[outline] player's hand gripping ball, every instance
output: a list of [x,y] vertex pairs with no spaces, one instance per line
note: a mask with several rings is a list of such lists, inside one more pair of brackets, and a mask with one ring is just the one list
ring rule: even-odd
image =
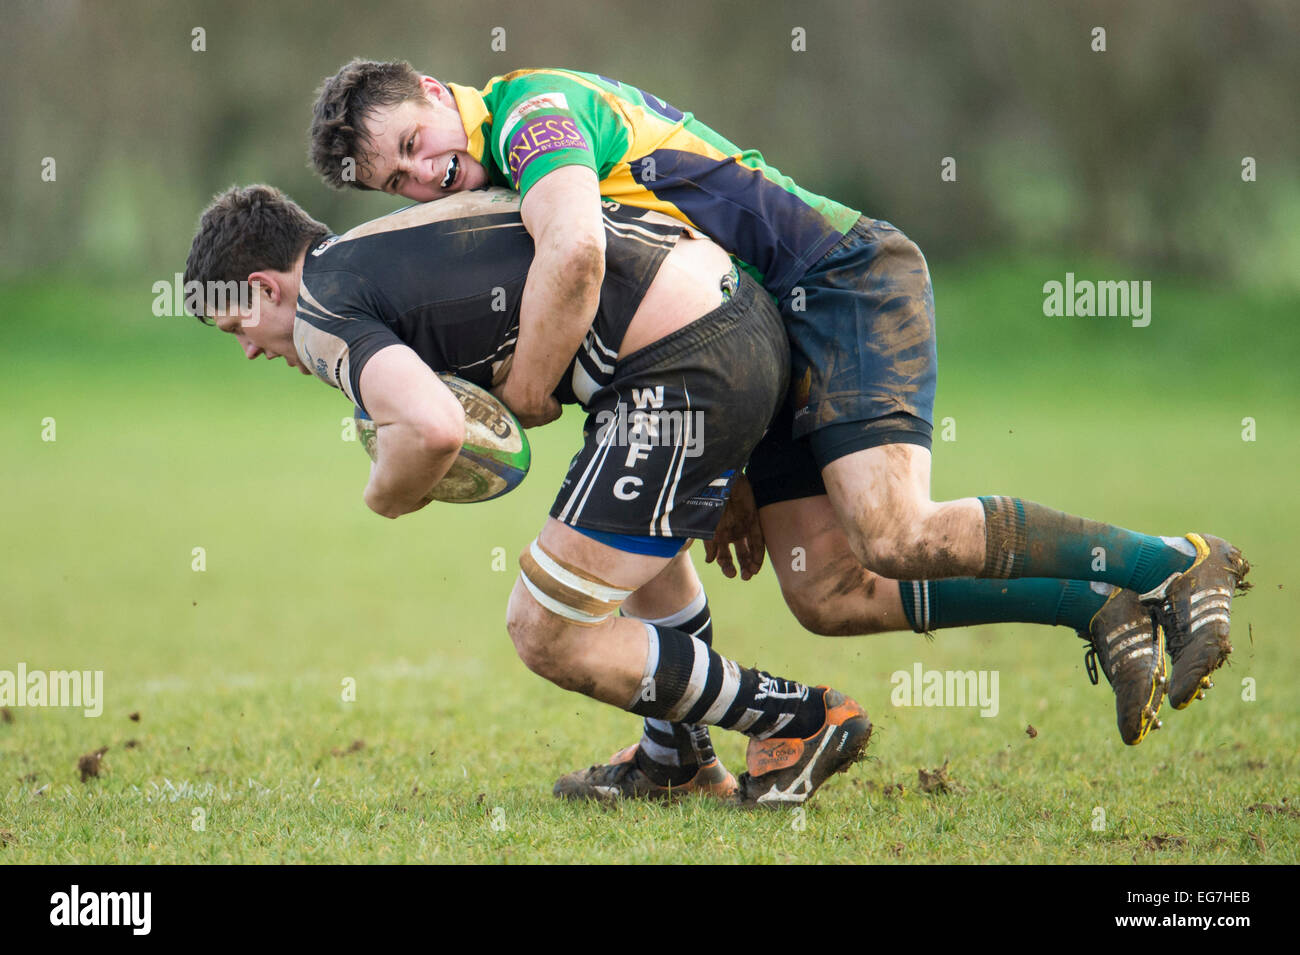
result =
[[[480,387],[450,375],[442,374],[440,378],[460,402],[465,412],[465,441],[451,469],[431,491],[427,499],[453,503],[475,503],[494,499],[517,487],[528,473],[531,460],[530,446],[522,428],[515,417],[501,401]],[[372,461],[377,459],[377,431],[372,419],[359,407],[354,412],[357,436]]]

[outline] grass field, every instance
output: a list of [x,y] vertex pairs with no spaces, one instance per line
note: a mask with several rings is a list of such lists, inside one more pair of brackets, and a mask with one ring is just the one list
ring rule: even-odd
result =
[[[1156,279],[1152,326],[1136,330],[1125,320],[1044,318],[1041,284],[1080,266],[1038,261],[996,268],[936,266],[941,371],[937,418],[954,418],[957,440],[935,444],[935,497],[1005,493],[1156,533],[1203,530],[1232,538],[1253,562],[1254,591],[1235,605],[1233,657],[1206,701],[1177,714],[1166,707],[1164,728],[1135,749],[1120,744],[1110,688],[1087,683],[1081,642],[1068,630],[1005,625],[939,633],[933,643],[913,634],[831,639],[805,634],[785,611],[770,570],[742,585],[704,568],[722,652],[789,676],[843,687],[866,706],[877,729],[866,760],[829,784],[805,813],[735,814],[707,801],[605,808],[557,803],[549,794],[554,777],[634,741],[638,719],[547,685],[517,662],[502,624],[518,551],[535,535],[574,446],[579,412],[534,435],[535,471],[516,493],[488,505],[435,508],[393,523],[371,515],[361,503],[365,456],[340,436],[350,406],[337,394],[276,364],[240,361],[234,343],[188,319],[151,317],[149,281],[105,290],[79,280],[0,286],[7,414],[1,426],[0,668],[104,670],[104,713],[15,707],[0,728],[0,862],[1300,862],[1300,703],[1297,699],[1295,476],[1300,468],[1300,334],[1293,324],[1300,302],[1263,300],[1172,278]],[[920,661],[926,668],[999,671],[1000,712],[891,706],[889,675]],[[917,773],[945,763],[958,786],[951,793],[921,793]],[[719,754],[739,772],[744,739],[719,732]],[[78,757],[107,745],[99,776],[80,782]],[[1243,418],[1255,419],[1256,441],[1242,440]],[[355,680],[356,702],[341,700],[345,679]],[[45,418],[54,418],[56,441],[42,441]],[[1255,680],[1255,700],[1243,700],[1243,678]]]

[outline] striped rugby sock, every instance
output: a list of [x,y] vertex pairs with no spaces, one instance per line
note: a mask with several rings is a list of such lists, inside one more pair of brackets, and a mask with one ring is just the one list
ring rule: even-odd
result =
[[[707,725],[672,722],[647,716],[643,725],[643,734],[636,757],[637,766],[658,785],[681,785],[694,778],[700,766],[716,759]],[[711,613],[705,592],[702,588],[695,598],[682,610],[667,617],[655,619],[633,618],[657,626],[679,630],[709,646],[713,643]]]
[[825,710],[821,694],[800,683],[744,667],[721,656],[701,641],[680,630],[645,623],[649,648],[642,687],[625,708],[642,716],[669,722],[700,723],[731,729],[760,740],[775,736],[807,738],[824,724]]

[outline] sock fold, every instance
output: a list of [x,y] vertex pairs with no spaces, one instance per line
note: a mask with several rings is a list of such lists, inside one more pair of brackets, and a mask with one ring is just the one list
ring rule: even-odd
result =
[[985,514],[986,546],[985,564],[979,577],[989,579],[1045,578],[1098,581],[1144,593],[1155,588],[1170,576],[1186,570],[1194,560],[1177,540],[1144,534],[1059,512],[1018,498],[993,496],[979,498]]

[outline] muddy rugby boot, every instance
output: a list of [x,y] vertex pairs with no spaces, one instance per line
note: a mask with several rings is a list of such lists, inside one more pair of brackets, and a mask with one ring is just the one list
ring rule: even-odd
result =
[[1220,538],[1192,533],[1185,536],[1196,548],[1196,559],[1187,571],[1172,575],[1157,588],[1141,596],[1141,601],[1151,607],[1166,634],[1173,670],[1167,691],[1170,702],[1177,709],[1183,709],[1213,686],[1209,675],[1224,663],[1233,649],[1229,640],[1232,596],[1251,587],[1244,579],[1251,568],[1238,549]]
[[612,756],[608,764],[594,766],[562,776],[554,785],[553,795],[563,799],[609,801],[632,798],[643,798],[668,800],[699,793],[725,798],[731,798],[737,790],[737,779],[715,758],[703,764],[692,779],[682,785],[660,785],[649,778],[636,764],[637,743],[624,749]]
[[734,802],[741,807],[769,806],[778,808],[805,803],[831,775],[845,770],[857,760],[869,742],[872,726],[863,708],[853,700],[828,687],[816,687],[822,692],[826,713],[822,729],[807,738],[770,738],[765,740],[751,739],[746,754],[747,771],[738,778],[739,787]]
[[1115,694],[1118,730],[1126,745],[1138,745],[1150,730],[1162,727],[1158,717],[1168,676],[1164,632],[1150,609],[1142,603],[1134,591],[1116,588],[1092,619],[1089,632],[1079,632],[1079,636],[1091,644],[1085,655],[1085,666],[1092,684],[1099,684],[1098,668],[1104,673]]

